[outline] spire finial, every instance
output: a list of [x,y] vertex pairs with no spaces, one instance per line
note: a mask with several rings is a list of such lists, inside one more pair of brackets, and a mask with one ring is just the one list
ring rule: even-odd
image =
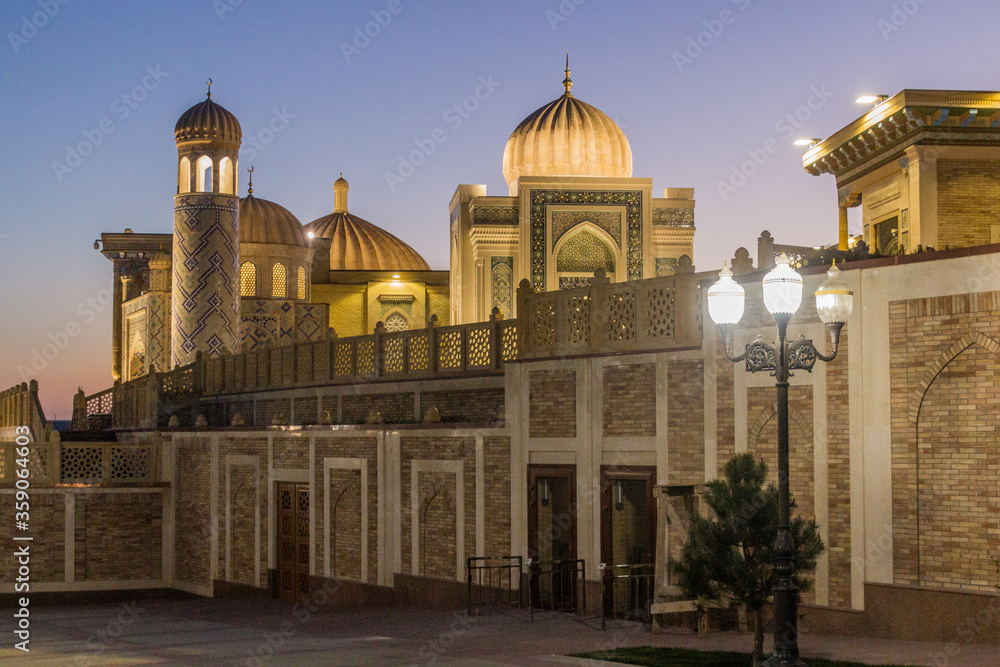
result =
[[343,178],[343,172],[344,171],[340,170],[340,178]]
[[212,78],[208,78],[206,82],[208,87],[207,98],[211,98],[211,87],[213,83],[213,82]]
[[253,191],[252,184],[252,174],[254,170],[254,169],[253,165],[247,170],[249,174],[248,194],[252,195]]
[[570,90],[573,84],[573,83],[570,77],[569,61],[568,50],[566,52],[566,59],[565,78],[562,82],[565,88],[565,94],[563,95],[572,96]]

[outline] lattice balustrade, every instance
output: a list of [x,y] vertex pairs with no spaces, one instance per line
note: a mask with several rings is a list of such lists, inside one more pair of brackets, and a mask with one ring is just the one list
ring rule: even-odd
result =
[[608,294],[606,303],[607,321],[607,335],[609,341],[622,341],[635,340],[635,295],[630,287],[626,290],[617,290]]
[[673,290],[666,286],[655,286],[645,290],[643,296],[643,313],[645,328],[645,334],[646,338],[660,339],[674,336],[674,307]]
[[60,478],[63,483],[99,483],[103,476],[103,460],[104,448],[100,446],[88,446],[86,447],[63,447],[61,451],[61,469]]
[[517,327],[516,322],[513,323],[501,325],[500,330],[501,358],[504,362],[518,358],[518,348]]
[[590,339],[591,299],[589,294],[566,296],[565,323],[565,333],[567,342],[572,345],[579,345],[588,343]]
[[192,393],[195,388],[195,364],[176,369],[161,376],[161,393],[164,398],[174,398],[186,394]]
[[484,368],[490,366],[491,349],[490,344],[490,325],[477,328],[472,328],[468,329],[467,368]]
[[357,353],[357,375],[374,375],[376,371],[375,364],[375,341],[373,337],[368,337],[365,339],[358,340],[356,345]]
[[532,349],[548,348],[554,346],[556,341],[556,311],[554,298],[539,299],[529,302],[528,311],[528,328],[529,344]]
[[409,371],[414,372],[426,371],[429,370],[429,337],[426,331],[409,332]]
[[336,344],[335,357],[335,374],[338,376],[348,376],[353,375],[354,353],[354,343],[350,341],[341,341]]
[[113,403],[113,392],[111,388],[102,392],[93,395],[87,398],[86,406],[88,415],[96,415],[111,414]]
[[329,347],[326,342],[322,342],[314,347],[314,356],[313,379],[315,381],[325,380],[329,362]]
[[452,370],[461,368],[462,362],[462,334],[461,330],[443,331],[438,334],[438,358],[437,362],[439,370]]
[[135,446],[131,447],[112,447],[110,452],[111,466],[111,479],[118,481],[131,481],[150,480],[152,476],[152,468],[153,448],[149,446]]
[[402,333],[387,335],[382,339],[382,352],[383,372],[387,374],[403,374],[405,371],[405,358],[404,354],[405,340]]

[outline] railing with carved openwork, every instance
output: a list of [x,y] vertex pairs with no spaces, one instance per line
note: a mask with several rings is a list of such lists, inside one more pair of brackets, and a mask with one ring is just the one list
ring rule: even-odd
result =
[[688,265],[679,267],[676,275],[636,281],[613,283],[599,269],[589,286],[552,292],[533,294],[527,281],[522,281],[518,291],[520,354],[522,359],[570,356],[600,353],[694,347],[700,344],[699,287]]
[[157,480],[157,460],[154,443],[128,444],[117,442],[62,442],[59,451],[59,484],[90,484],[117,485],[151,483]]

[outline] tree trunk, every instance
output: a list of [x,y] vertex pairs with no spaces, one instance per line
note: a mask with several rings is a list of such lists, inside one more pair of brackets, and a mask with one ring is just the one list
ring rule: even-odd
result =
[[763,664],[764,658],[763,652],[764,636],[764,629],[763,608],[759,607],[753,610],[754,618],[754,646],[752,660],[753,667],[759,667]]

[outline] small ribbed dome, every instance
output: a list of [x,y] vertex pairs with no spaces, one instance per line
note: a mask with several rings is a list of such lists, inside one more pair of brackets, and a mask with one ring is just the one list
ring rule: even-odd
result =
[[566,77],[563,83],[567,90],[562,96],[538,109],[522,121],[510,136],[505,148],[503,160],[504,177],[514,195],[512,184],[523,176],[585,176],[632,177],[632,153],[626,136],[615,122],[599,109],[577,99],[568,91],[572,85],[567,64]]
[[293,214],[283,207],[271,201],[260,199],[250,194],[240,200],[239,231],[241,243],[279,244],[310,247],[302,225]]
[[241,141],[241,127],[236,117],[222,106],[213,102],[210,96],[203,101],[191,107],[180,116],[175,127],[175,139],[178,144],[190,141],[215,141],[239,145]]
[[390,233],[363,219],[347,212],[348,183],[342,173],[334,185],[335,199],[334,212],[308,223],[304,229],[317,237],[331,240],[330,270],[371,270],[422,271],[429,270],[429,266],[423,258],[407,244]]
[[157,252],[149,261],[148,265],[151,270],[167,270],[171,268],[171,256],[162,252]]

